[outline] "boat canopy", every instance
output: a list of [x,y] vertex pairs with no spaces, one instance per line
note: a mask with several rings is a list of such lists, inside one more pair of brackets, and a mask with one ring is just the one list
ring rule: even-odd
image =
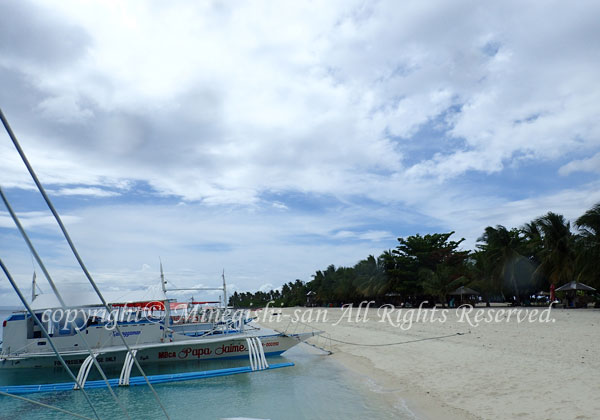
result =
[[[167,297],[160,287],[151,287],[145,290],[123,291],[114,291],[104,292],[103,295],[106,301],[114,306],[128,306],[135,307],[137,306],[144,307],[137,304],[166,301]],[[61,296],[68,307],[101,306],[102,302],[96,293],[87,291],[66,291],[61,291]],[[61,307],[60,303],[54,294],[40,294],[35,298],[31,304],[32,310],[56,309]]]

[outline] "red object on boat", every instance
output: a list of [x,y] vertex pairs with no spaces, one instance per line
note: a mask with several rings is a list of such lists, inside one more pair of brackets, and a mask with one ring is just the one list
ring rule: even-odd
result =
[[551,284],[550,289],[550,300],[552,303],[555,299],[555,285],[553,284]]
[[[165,311],[165,306],[164,302],[160,301],[144,301],[142,302],[118,303],[111,304],[114,307],[138,308],[148,310]],[[192,302],[170,302],[169,306],[171,310],[186,309],[189,304],[197,305],[198,304],[219,304],[221,301],[196,301]]]
[[148,310],[164,310],[165,308],[164,302],[158,301],[147,301],[145,302],[118,303],[112,304],[113,307],[137,308]]

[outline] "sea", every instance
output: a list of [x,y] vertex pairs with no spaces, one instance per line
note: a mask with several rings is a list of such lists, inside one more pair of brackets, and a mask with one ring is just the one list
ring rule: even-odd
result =
[[[321,419],[414,419],[415,415],[399,402],[391,405],[382,393],[375,392],[370,381],[347,370],[335,360],[305,344],[300,344],[280,356],[268,358],[269,363],[293,362],[296,366],[258,372],[167,384],[160,384],[153,386],[171,419],[261,419],[280,420]],[[162,419],[166,418],[149,388],[145,386],[115,388],[115,393],[128,412],[131,419]],[[9,397],[0,395],[0,420],[12,419],[42,420],[76,418],[72,416]],[[65,372],[58,369],[0,370],[0,385],[16,385],[72,381]],[[83,394],[78,391],[28,394],[27,398],[93,418],[93,413]],[[147,374],[171,373],[189,371],[200,371],[250,365],[247,359],[194,362],[174,365],[143,366]],[[87,390],[100,417],[104,419],[116,419],[127,418],[107,389]],[[120,369],[106,370],[108,378],[119,377]],[[0,311],[0,320],[5,320],[11,311]],[[90,373],[89,380],[98,379],[97,374]]]

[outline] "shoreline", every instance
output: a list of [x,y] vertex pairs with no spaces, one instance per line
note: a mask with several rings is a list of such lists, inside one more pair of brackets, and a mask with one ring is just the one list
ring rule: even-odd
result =
[[[600,309],[551,309],[552,322],[538,323],[509,321],[484,323],[475,326],[459,322],[456,316],[449,316],[445,323],[415,322],[406,331],[378,320],[375,308],[369,309],[366,323],[363,318],[357,322],[342,322],[334,326],[335,316],[340,317],[343,310],[330,307],[331,320],[310,322],[311,326],[331,335],[332,339],[358,344],[379,344],[407,342],[402,344],[376,347],[332,342],[333,358],[347,369],[373,383],[374,392],[385,395],[385,399],[392,405],[402,402],[420,419],[498,419],[511,418],[534,419],[593,419],[600,410],[596,397],[600,391],[600,383],[594,373],[600,371]],[[257,321],[265,326],[280,330],[285,329],[294,311],[299,310],[303,313],[310,308],[282,308],[274,311],[284,313],[280,322]],[[498,308],[476,308],[486,311]]]
[[407,412],[416,420],[433,420],[437,419],[458,420],[479,420],[481,417],[476,417],[465,411],[448,405],[441,402],[426,391],[418,390],[398,383],[396,377],[377,367],[367,358],[354,356],[346,353],[334,353],[332,357],[355,376],[357,381],[361,378],[367,379],[369,391],[386,401],[387,407],[403,413]]

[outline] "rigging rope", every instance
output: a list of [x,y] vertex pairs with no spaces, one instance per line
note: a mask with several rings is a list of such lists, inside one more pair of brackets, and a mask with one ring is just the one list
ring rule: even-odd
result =
[[[67,310],[67,306],[56,286],[45,265],[41,259],[38,253],[24,229],[18,217],[12,208],[1,187],[0,188],[0,197],[4,203],[11,217],[41,269],[50,285],[62,308],[65,312]],[[102,378],[106,382],[109,391],[115,401],[129,420],[130,417],[126,408],[117,397],[112,387],[108,387],[108,379],[105,374],[98,361],[94,357],[93,359],[93,363],[100,373]],[[75,328],[75,332],[82,341],[88,353],[93,356],[93,352],[84,334],[77,328]]]
[[[0,118],[16,149],[28,170],[39,191],[53,215],[62,232],[74,255],[86,277],[100,299],[106,310],[110,312],[110,308],[96,284],[79,254],[66,229],[59,215],[34,171],[27,158],[0,107]],[[147,376],[135,356],[133,359],[136,366],[145,379],[157,402],[168,420],[171,420],[156,391],[148,379]],[[116,329],[128,352],[131,354],[132,350],[126,341],[119,326],[115,323]]]
[[355,343],[339,340],[329,337],[329,340],[339,343],[344,344],[357,346],[374,347],[379,347],[399,345],[406,344],[423,341],[439,339],[464,335],[467,333],[458,332],[456,333],[442,336],[430,337],[412,340],[400,342],[392,343],[375,344],[363,343]]
[[[80,383],[66,363],[63,357],[61,356],[44,326],[35,314],[31,307],[26,300],[20,290],[1,258],[0,259],[0,266],[7,277],[13,288],[33,319],[40,328],[41,332],[47,340],[63,366],[79,386]],[[82,389],[85,398],[95,415],[96,419],[100,418],[88,394]]]

